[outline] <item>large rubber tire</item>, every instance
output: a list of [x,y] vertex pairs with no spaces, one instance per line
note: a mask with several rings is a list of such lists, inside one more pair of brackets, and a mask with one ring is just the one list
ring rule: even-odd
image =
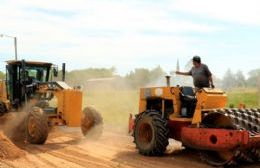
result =
[[148,110],[138,115],[135,121],[134,132],[134,141],[138,150],[140,154],[148,156],[162,156],[164,153],[169,143],[168,140],[169,129],[168,129],[166,120],[162,118],[162,116],[160,112],[155,110]]
[[44,144],[48,136],[48,122],[47,117],[44,113],[42,109],[38,107],[33,107],[31,111],[28,114],[26,120],[26,139],[29,143],[34,144]]
[[84,136],[89,135],[87,134],[95,132],[98,138],[102,133],[103,127],[103,119],[100,113],[93,107],[91,107],[89,106],[84,108],[82,117],[81,122],[81,129]]

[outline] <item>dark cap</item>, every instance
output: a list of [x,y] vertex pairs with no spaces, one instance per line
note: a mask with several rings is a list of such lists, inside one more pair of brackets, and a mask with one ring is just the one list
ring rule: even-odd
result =
[[198,56],[194,56],[192,59],[192,61],[199,63],[201,63],[201,58]]

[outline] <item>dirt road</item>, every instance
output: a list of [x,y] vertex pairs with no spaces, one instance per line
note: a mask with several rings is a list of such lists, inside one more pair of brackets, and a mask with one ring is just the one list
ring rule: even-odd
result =
[[[60,167],[67,168],[72,167],[105,168],[114,167],[118,168],[122,167],[127,168],[168,168],[184,168],[188,167],[199,168],[205,168],[209,166],[201,162],[197,154],[194,152],[181,151],[177,152],[170,152],[179,147],[175,142],[171,142],[165,157],[145,157],[138,154],[134,144],[132,142],[132,138],[125,133],[125,131],[120,130],[106,126],[105,126],[103,134],[98,140],[86,138],[82,137],[81,133],[79,129],[66,128],[59,127],[51,131],[47,143],[44,145],[30,145],[22,146],[20,147],[26,151],[26,155],[16,160],[0,160],[0,168],[11,167],[49,167]],[[248,167],[255,168],[260,166],[259,165],[246,166]]]

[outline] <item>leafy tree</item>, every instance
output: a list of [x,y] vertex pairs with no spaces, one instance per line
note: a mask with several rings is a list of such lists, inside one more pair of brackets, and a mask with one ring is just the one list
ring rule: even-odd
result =
[[238,70],[235,77],[236,77],[236,85],[235,83],[236,87],[245,87],[246,85],[246,80],[244,75],[242,71],[240,70]]
[[256,86],[260,85],[258,81],[259,81],[260,75],[260,69],[256,69],[251,71],[247,74],[249,74],[249,78],[247,80],[247,85],[251,87],[258,87]]
[[228,89],[230,89],[234,87],[236,83],[236,78],[232,71],[229,69],[228,69],[225,74],[223,78],[223,83],[222,81],[223,85],[223,88]]
[[68,72],[66,72],[66,81],[71,85],[84,85],[87,81],[88,79],[99,78],[105,78],[112,77],[115,75],[116,71],[115,67],[110,67],[112,68],[90,68],[79,70],[75,70]]
[[165,76],[166,74],[160,66],[157,66],[157,67],[151,70],[150,73],[150,82],[154,80],[158,80],[157,79]]
[[150,73],[148,69],[142,68],[137,68],[133,71],[131,71],[127,76],[126,74],[126,78],[133,87],[136,87],[143,86],[148,83],[149,83],[150,79],[149,78]]
[[148,84],[155,84],[159,80],[163,78],[164,79],[165,74],[166,74],[160,66],[158,66],[151,70],[143,68],[137,68],[133,71],[132,71],[128,74],[127,74],[125,78],[131,86],[135,88],[142,87]]

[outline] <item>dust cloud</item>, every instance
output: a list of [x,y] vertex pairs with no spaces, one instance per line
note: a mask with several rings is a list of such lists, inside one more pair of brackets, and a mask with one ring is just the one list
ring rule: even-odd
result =
[[26,137],[25,134],[25,128],[26,112],[11,112],[9,113],[8,113],[0,120],[4,120],[1,125],[3,131],[6,136],[11,139],[14,143],[18,143],[20,144],[24,142]]
[[24,156],[25,154],[26,153],[19,148],[11,141],[10,140],[10,139],[5,136],[3,132],[0,132],[0,159],[10,159],[10,160],[19,158]]
[[19,148],[25,145],[26,136],[25,131],[26,125],[26,118],[27,114],[25,106],[24,108],[20,109],[19,112],[10,112],[0,117],[0,130],[1,128],[0,137],[0,158],[3,159],[8,159],[10,160],[19,158],[25,156],[26,152]]
[[[107,78],[94,80],[94,79],[87,81],[83,88],[84,97],[83,102],[83,106],[87,106],[91,105],[98,109],[103,118],[104,125],[112,126],[119,131],[124,132],[126,135],[128,132],[128,121],[130,114],[137,114],[139,105],[139,88],[135,88],[130,85],[126,80],[119,78]],[[173,76],[171,79],[171,86],[182,85],[191,85],[191,78],[183,78],[179,76]],[[166,80],[164,76],[163,76],[151,82],[144,87],[166,86]]]
[[128,120],[130,113],[136,114],[138,112],[139,94],[139,89],[132,88],[126,81],[120,78],[113,78],[109,79],[105,79],[103,80],[101,79],[88,81],[83,90],[84,96],[83,103],[85,107],[90,105],[95,107],[100,113],[103,118],[104,125],[108,125],[126,134],[127,134],[128,130],[127,131],[128,125]]
[[[170,76],[170,86],[174,87],[175,86],[193,86],[192,78],[188,76],[183,76],[172,74]],[[166,83],[166,76],[163,76],[159,78],[155,80],[154,80],[145,86],[148,87],[160,87],[168,85]]]
[[24,106],[17,111],[11,112],[9,112],[4,115],[0,117],[1,124],[0,125],[1,130],[3,130],[3,133],[14,143],[19,146],[24,145],[26,141],[26,122],[28,111],[28,107],[30,107],[32,103],[29,103],[25,106]]

